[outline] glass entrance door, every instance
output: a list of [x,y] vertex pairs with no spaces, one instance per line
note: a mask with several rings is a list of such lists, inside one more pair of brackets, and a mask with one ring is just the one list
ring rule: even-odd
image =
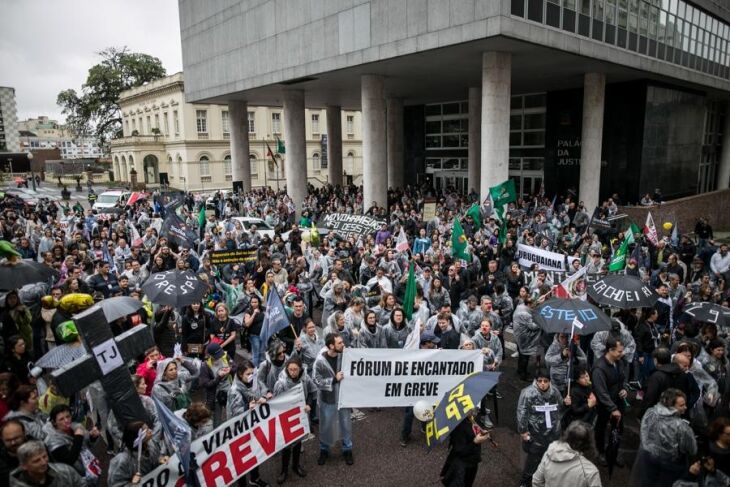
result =
[[509,165],[509,178],[515,181],[515,188],[519,196],[524,196],[537,194],[541,191],[544,178],[544,158],[533,158],[525,157],[523,158],[510,158]]

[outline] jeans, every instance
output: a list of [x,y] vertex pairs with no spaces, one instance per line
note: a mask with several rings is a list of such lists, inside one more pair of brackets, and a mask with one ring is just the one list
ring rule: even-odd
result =
[[639,380],[644,387],[645,383],[651,373],[655,369],[655,365],[653,360],[652,353],[645,352],[640,355],[643,356],[644,360],[643,364],[640,364],[639,375]]
[[401,432],[401,439],[409,439],[412,429],[413,422],[414,418],[413,407],[408,407],[404,408],[404,415],[402,427]]
[[249,335],[249,341],[251,346],[252,360],[254,366],[258,366],[261,361],[261,337],[257,335]]
[[343,452],[352,450],[352,427],[351,414],[352,410],[348,408],[337,409],[337,404],[330,404],[319,401],[319,408],[320,432],[320,450],[328,453],[332,444],[328,442],[331,438],[325,438],[327,431],[332,429],[334,420],[339,422],[340,434],[342,438],[342,448]]

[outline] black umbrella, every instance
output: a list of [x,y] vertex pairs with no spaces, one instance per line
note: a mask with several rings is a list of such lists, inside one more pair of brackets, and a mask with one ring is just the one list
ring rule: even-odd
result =
[[629,275],[610,274],[595,283],[588,288],[588,295],[596,302],[603,305],[623,309],[649,307],[653,306],[659,298],[655,290],[645,284],[639,278]]
[[142,290],[153,303],[172,306],[178,309],[196,302],[200,302],[204,296],[208,293],[208,284],[199,280],[196,275],[189,271],[172,270],[153,274],[149,278],[142,286]]
[[50,279],[58,277],[58,272],[51,268],[43,264],[32,261],[5,261],[0,264],[0,289],[7,290],[17,289],[27,285],[42,282],[48,282]]
[[719,327],[723,327],[730,323],[730,309],[710,302],[694,302],[689,304],[684,308],[683,312],[695,320],[702,322],[715,324]]
[[[533,311],[534,320],[546,333],[558,333],[586,335],[605,330],[610,330],[611,326],[610,317],[595,306],[585,301],[577,299],[568,299],[552,298]],[[573,329],[573,322],[577,320],[575,327]]]
[[608,468],[609,479],[611,479],[614,467],[616,465],[621,441],[621,419],[616,420],[612,418],[610,421],[610,431],[608,444],[605,451],[605,455]]
[[117,319],[137,312],[143,305],[141,301],[135,298],[124,296],[115,297],[104,299],[92,306],[93,309],[101,308],[108,322],[111,322]]

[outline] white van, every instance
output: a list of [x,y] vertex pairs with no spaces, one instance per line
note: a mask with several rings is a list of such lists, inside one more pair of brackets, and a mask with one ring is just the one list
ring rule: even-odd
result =
[[100,194],[94,204],[93,208],[98,211],[115,207],[118,203],[125,204],[131,194],[129,191],[114,190],[112,191],[107,191]]

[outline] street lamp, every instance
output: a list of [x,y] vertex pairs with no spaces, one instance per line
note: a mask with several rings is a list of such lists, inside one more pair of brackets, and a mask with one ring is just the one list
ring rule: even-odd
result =
[[36,191],[36,184],[35,179],[32,162],[33,158],[33,156],[32,152],[28,152],[27,154],[27,158],[29,162],[30,170],[31,174],[32,186],[33,190]]

